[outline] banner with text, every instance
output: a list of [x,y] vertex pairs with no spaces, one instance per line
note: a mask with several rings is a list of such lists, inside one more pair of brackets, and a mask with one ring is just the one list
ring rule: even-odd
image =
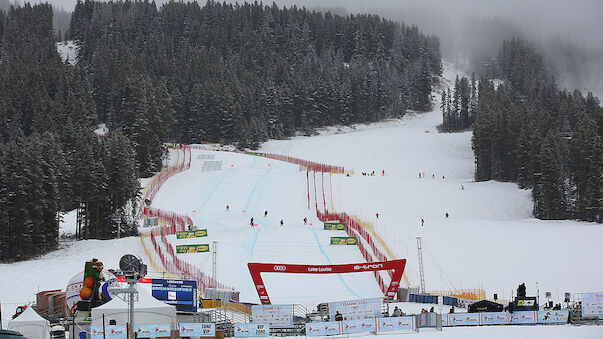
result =
[[268,324],[264,324],[239,323],[241,324],[235,324],[235,337],[268,337],[270,334],[270,328]]
[[515,312],[510,314],[509,317],[509,324],[536,324],[537,322],[537,311],[517,311]]
[[391,317],[387,318],[377,318],[377,332],[388,332],[395,331],[412,330],[416,330],[416,325],[414,321],[414,317]]
[[447,326],[475,326],[480,324],[480,317],[479,313],[455,313],[447,315]]
[[159,324],[139,324],[134,326],[134,329],[138,338],[147,338],[166,337],[170,337],[171,333],[171,327],[169,323],[161,323]]
[[306,336],[321,336],[336,335],[341,334],[341,328],[342,322],[333,321],[331,322],[326,322],[306,323]]
[[127,330],[125,325],[109,325],[104,327],[107,334],[103,335],[103,326],[90,326],[91,339],[127,339]]
[[495,325],[508,324],[509,321],[507,312],[484,312],[479,314],[481,314],[481,324],[486,325]]
[[582,311],[582,317],[596,317],[603,318],[603,292],[597,292],[593,293],[581,293]]
[[180,323],[179,327],[180,337],[215,337],[215,323]]
[[331,237],[330,240],[330,244],[333,245],[357,245],[357,238],[355,237]]
[[209,234],[207,234],[207,229],[200,229],[202,230],[186,231],[177,231],[176,234],[176,238],[179,239],[184,239],[201,237],[205,237]]
[[335,319],[336,312],[339,311],[343,316],[344,320],[351,320],[373,318],[377,318],[382,316],[381,314],[383,298],[370,298],[372,299],[350,300],[352,301],[332,302],[328,303],[329,309],[330,319]]
[[252,305],[252,320],[254,323],[267,324],[272,328],[293,328],[293,305]]
[[347,334],[367,332],[376,332],[375,318],[370,319],[343,320],[343,330],[342,334]]
[[538,311],[538,323],[541,324],[564,323],[568,323],[569,315],[569,310],[548,310],[544,311]]
[[195,245],[177,245],[176,248],[176,253],[194,253],[209,252],[209,244],[197,244]]
[[344,224],[346,223],[332,222],[324,222],[324,230],[345,230],[346,225]]

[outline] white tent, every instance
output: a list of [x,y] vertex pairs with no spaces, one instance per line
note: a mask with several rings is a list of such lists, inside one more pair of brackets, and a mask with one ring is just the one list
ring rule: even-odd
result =
[[8,330],[18,331],[26,337],[30,339],[50,339],[50,325],[49,321],[38,315],[31,306],[25,309],[18,317],[9,322],[8,326]]
[[[146,324],[169,323],[174,331],[177,323],[176,316],[176,308],[154,298],[141,287],[137,284],[138,296],[134,303],[134,324]],[[109,325],[110,320],[115,320],[117,325],[124,325],[129,321],[128,302],[117,297],[103,305],[92,309],[91,314],[92,326],[103,326],[103,313],[105,317],[105,324]]]

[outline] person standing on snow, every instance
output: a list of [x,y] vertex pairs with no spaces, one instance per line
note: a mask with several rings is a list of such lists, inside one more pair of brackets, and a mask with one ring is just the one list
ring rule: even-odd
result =
[[267,217],[268,213],[267,209],[264,214],[264,217]]
[[226,212],[229,212],[229,205],[226,205]]
[[250,224],[253,229],[254,226],[254,220],[253,216],[250,220]]
[[445,219],[449,219],[449,214],[447,211],[445,214]]
[[424,226],[424,220],[425,219],[421,218],[421,226]]
[[280,226],[283,227],[284,226],[284,222],[282,218],[280,221]]
[[307,217],[304,217],[303,222],[304,220],[304,225],[307,225]]
[[379,219],[379,213],[376,213],[376,219]]

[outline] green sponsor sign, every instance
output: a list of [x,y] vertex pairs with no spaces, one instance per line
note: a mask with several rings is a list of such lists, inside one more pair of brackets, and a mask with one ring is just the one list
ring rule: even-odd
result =
[[201,229],[203,230],[187,231],[177,231],[176,234],[176,238],[179,239],[193,238],[202,237],[206,237],[207,235],[207,229]]
[[266,157],[267,155],[266,153],[254,152],[246,152],[246,154],[251,155],[262,157]]
[[333,245],[357,245],[357,238],[355,237],[331,237],[330,240],[330,244]]
[[346,225],[345,223],[341,223],[325,222],[324,225],[324,229],[327,230],[345,230]]
[[195,245],[177,245],[176,248],[176,253],[194,253],[209,252],[209,244],[197,244]]

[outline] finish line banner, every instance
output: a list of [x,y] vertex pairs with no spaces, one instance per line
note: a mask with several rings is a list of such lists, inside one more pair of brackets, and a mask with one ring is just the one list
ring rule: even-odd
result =
[[177,245],[176,248],[176,253],[180,254],[183,253],[196,253],[209,252],[209,244],[198,244],[196,245]]
[[177,231],[176,234],[176,238],[179,239],[195,238],[200,237],[205,237],[209,234],[207,234],[207,229],[200,229],[202,230],[188,231]]
[[333,245],[357,245],[357,238],[355,237],[331,237],[330,240],[330,244]]

